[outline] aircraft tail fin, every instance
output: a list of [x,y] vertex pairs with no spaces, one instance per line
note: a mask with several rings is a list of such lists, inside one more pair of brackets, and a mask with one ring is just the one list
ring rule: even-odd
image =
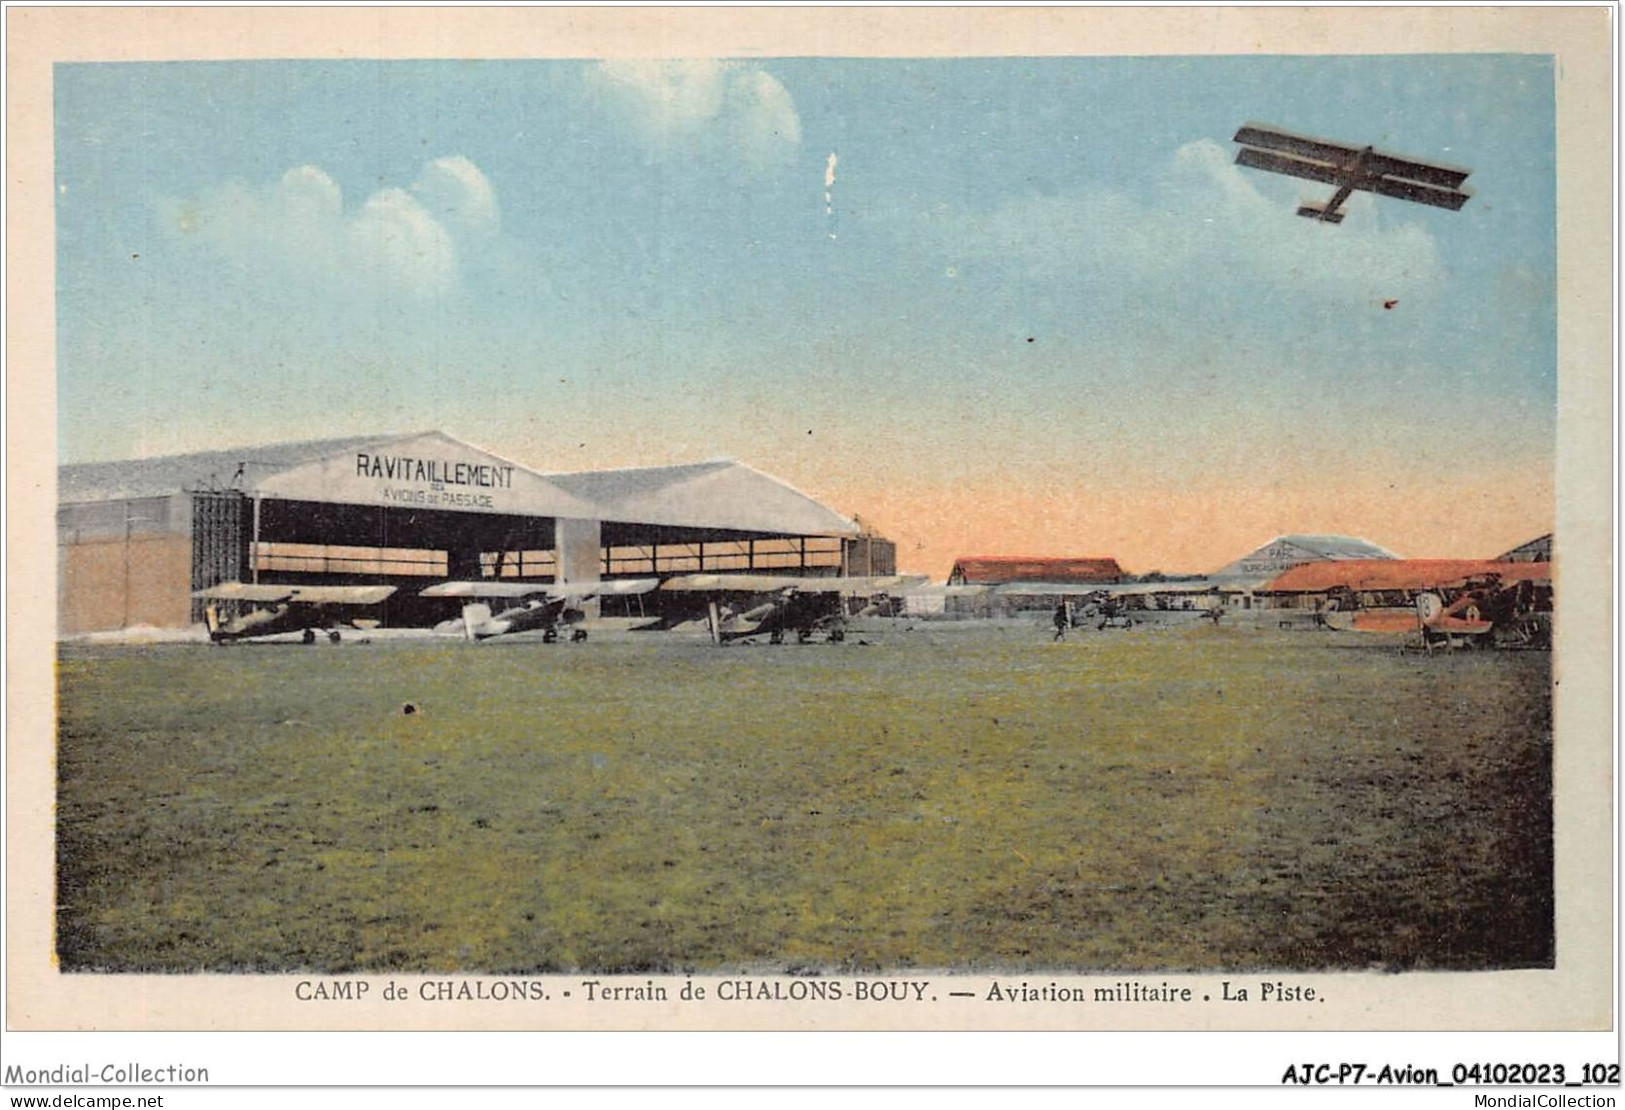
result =
[[490,606],[483,603],[472,603],[464,606],[462,613],[465,635],[468,640],[473,641],[477,639],[476,629],[483,625],[491,619],[492,613]]

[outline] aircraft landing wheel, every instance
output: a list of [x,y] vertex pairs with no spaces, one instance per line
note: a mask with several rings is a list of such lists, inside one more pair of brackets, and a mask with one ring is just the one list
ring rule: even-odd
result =
[[553,643],[557,641],[558,637],[557,631],[551,628],[544,631],[542,639],[544,643]]
[[781,630],[773,630],[769,636],[769,640],[770,644],[783,644],[783,634]]
[[834,643],[844,642],[845,636],[844,630],[836,629],[830,632],[828,636],[828,641]]
[[339,630],[333,629],[328,632],[328,638],[330,643],[336,644],[341,642],[341,634]]
[[316,634],[314,629],[306,628],[302,634],[302,642],[307,645],[316,643]]
[[585,642],[588,638],[588,634],[586,630],[582,629],[576,629],[571,632],[570,641],[573,643],[578,643]]

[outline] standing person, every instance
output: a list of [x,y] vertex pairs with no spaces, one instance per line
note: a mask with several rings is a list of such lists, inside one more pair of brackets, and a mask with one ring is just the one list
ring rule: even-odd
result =
[[1064,600],[1058,604],[1053,617],[1055,632],[1052,642],[1064,641],[1066,631],[1070,624],[1070,620],[1065,601]]

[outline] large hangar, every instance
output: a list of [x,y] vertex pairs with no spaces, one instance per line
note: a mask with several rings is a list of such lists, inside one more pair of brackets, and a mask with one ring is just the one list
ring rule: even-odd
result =
[[1277,537],[1262,546],[1214,572],[1214,577],[1267,579],[1303,563],[1360,559],[1398,559],[1396,554],[1364,539],[1339,535],[1290,534]]
[[59,635],[135,626],[184,627],[202,619],[193,591],[225,581],[338,584],[375,583],[401,586],[380,613],[387,625],[421,625],[453,615],[454,602],[418,597],[421,588],[439,580],[488,578],[582,582],[641,575],[731,571],[810,575],[894,572],[894,550],[888,542],[862,533],[855,522],[762,472],[726,459],[679,466],[545,475],[436,431],[405,436],[332,439],[137,460],[66,465],[59,469]]

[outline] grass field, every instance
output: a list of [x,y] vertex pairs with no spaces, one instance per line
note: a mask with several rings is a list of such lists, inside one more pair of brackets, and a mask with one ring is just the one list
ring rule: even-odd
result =
[[1350,635],[1204,628],[1082,634],[1052,645],[1046,625],[895,629],[865,644],[717,648],[654,634],[571,645],[419,641],[329,646],[64,646],[59,657],[58,951],[67,970],[461,970],[495,972],[684,970],[1454,968],[1552,965],[1550,656],[1542,653],[1409,653]]

